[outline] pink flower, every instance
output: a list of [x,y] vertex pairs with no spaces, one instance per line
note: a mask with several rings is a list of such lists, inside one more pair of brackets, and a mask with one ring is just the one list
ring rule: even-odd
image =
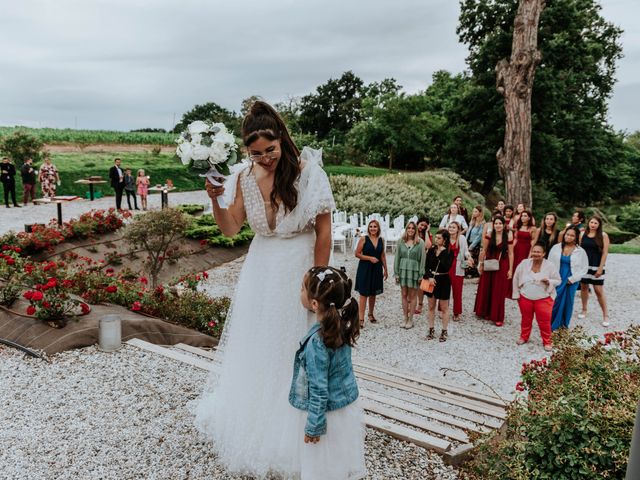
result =
[[211,321],[209,322],[208,323],[208,327],[213,328],[215,327],[216,323],[212,321]]

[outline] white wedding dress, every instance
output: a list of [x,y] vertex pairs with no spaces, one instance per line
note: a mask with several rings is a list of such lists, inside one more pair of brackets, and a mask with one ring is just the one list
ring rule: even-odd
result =
[[313,266],[315,241],[314,224],[317,215],[332,212],[334,202],[327,176],[321,167],[320,153],[306,148],[300,157],[306,162],[297,183],[298,203],[295,209],[285,215],[282,205],[277,213],[275,229],[271,231],[266,219],[265,205],[254,176],[248,164],[243,164],[227,181],[226,201],[231,204],[235,196],[235,186],[239,177],[248,221],[255,234],[241,271],[217,355],[221,366],[219,373],[214,372],[196,408],[196,425],[213,443],[220,462],[230,471],[260,477],[276,473],[287,479],[335,479],[360,478],[364,475],[363,427],[361,411],[355,404],[327,414],[327,433],[317,445],[303,444],[304,430],[307,413],[292,407],[288,401],[295,353],[300,340],[316,319],[300,304],[300,290],[304,273]]

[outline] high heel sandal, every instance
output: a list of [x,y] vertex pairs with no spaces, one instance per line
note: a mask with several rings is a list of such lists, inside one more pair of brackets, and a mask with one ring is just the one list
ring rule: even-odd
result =
[[448,334],[446,329],[445,331],[444,328],[441,332],[439,339],[439,342],[445,342],[447,339]]
[[428,334],[426,338],[428,340],[436,339],[435,338],[435,328],[429,328]]

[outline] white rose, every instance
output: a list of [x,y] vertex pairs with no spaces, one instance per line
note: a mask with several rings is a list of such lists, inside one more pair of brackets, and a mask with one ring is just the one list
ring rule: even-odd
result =
[[192,134],[191,141],[192,144],[197,145],[201,143],[202,139],[202,134],[198,133],[194,133],[196,134]]
[[206,122],[200,121],[196,121],[188,125],[188,130],[191,135],[204,133],[208,131],[210,127],[209,126]]
[[233,134],[229,133],[225,131],[219,131],[214,137],[214,141],[229,145],[235,145],[235,140]]
[[209,158],[210,154],[209,147],[202,145],[196,145],[193,149],[192,158],[195,160],[205,160]]
[[224,144],[218,142],[214,142],[209,149],[209,162],[212,164],[217,164],[222,163],[227,160],[228,152],[224,145]]
[[181,161],[184,165],[188,165],[192,157],[193,149],[192,145],[188,142],[184,142],[179,145],[176,150],[176,154],[180,157]]

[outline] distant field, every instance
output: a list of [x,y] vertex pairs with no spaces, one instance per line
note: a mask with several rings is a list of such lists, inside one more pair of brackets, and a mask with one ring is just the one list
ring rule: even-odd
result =
[[124,144],[133,145],[138,144],[171,145],[175,144],[176,134],[168,133],[129,132],[113,131],[40,128],[14,127],[0,127],[0,138],[10,135],[17,131],[22,131],[38,138],[45,143],[54,144],[79,144],[83,145],[98,144]]

